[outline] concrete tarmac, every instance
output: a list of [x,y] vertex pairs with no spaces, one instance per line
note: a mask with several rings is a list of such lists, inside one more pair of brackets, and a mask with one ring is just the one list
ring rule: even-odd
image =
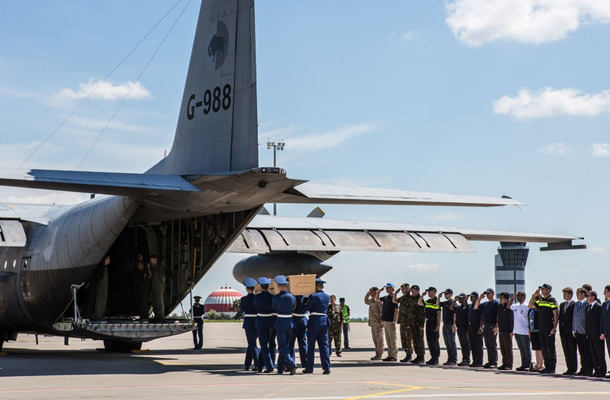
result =
[[[5,344],[5,356],[0,357],[0,399],[89,399],[112,398],[249,399],[313,399],[318,400],[375,398],[384,399],[448,399],[494,397],[528,399],[566,399],[584,396],[598,398],[610,398],[610,380],[601,378],[566,377],[562,375],[544,376],[533,373],[506,372],[452,367],[430,367],[392,362],[370,361],[373,351],[369,328],[365,323],[352,323],[350,338],[352,349],[343,351],[343,357],[331,356],[332,374],[323,376],[318,364],[312,375],[303,375],[300,368],[296,375],[261,374],[243,371],[245,337],[239,323],[205,323],[204,328],[204,350],[192,351],[192,335],[186,334],[150,342],[143,347],[150,352],[141,354],[106,353],[95,349],[101,347],[100,342],[71,339],[69,346],[65,346],[62,338],[40,337],[38,346],[33,335],[21,335],[18,341]],[[560,375],[565,369],[559,338],[557,342],[559,362],[557,371]],[[514,356],[518,366],[519,354],[515,343]],[[442,349],[441,363],[446,360],[446,352]]]

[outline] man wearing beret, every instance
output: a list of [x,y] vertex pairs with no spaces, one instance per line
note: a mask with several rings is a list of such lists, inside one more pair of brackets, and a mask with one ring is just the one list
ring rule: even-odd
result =
[[263,366],[259,363],[263,360],[259,356],[259,349],[257,345],[257,338],[256,325],[257,313],[254,304],[254,289],[257,283],[255,279],[251,278],[247,278],[242,282],[246,288],[247,294],[240,299],[240,307],[244,314],[244,320],[242,326],[245,332],[248,346],[247,349],[244,365],[246,371],[250,370],[250,365],[253,364],[253,370],[257,370]]

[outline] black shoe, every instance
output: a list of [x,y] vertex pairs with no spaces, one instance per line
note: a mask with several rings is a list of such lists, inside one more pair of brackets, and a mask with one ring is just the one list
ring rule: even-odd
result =
[[408,355],[403,359],[399,361],[405,363],[411,361],[412,357],[411,355]]
[[481,364],[477,364],[473,363],[469,365],[469,367],[474,368],[481,368],[484,366]]
[[397,361],[397,359],[392,357],[387,357],[382,360],[383,361],[388,361],[393,362]]
[[267,369],[262,372],[264,373],[270,373],[274,371],[273,367],[272,369]]
[[506,371],[508,370],[512,370],[512,367],[506,366],[507,365],[503,365],[499,367],[498,370]]
[[565,375],[570,376],[575,375],[574,371],[573,371],[567,370],[569,371],[566,371],[562,374]]
[[457,363],[452,361],[448,361],[444,363],[443,362],[443,366],[455,366],[456,364]]
[[250,371],[250,367],[248,367],[250,366],[246,367],[245,366],[244,371]]
[[344,349],[352,349],[348,346],[345,346]]
[[437,359],[431,359],[425,363],[428,365],[438,365],[439,363]]
[[306,374],[312,374],[313,372],[314,371],[303,370],[303,372],[301,373]]
[[487,369],[493,369],[497,368],[497,364],[493,363],[488,363],[484,365],[484,368]]
[[330,374],[330,370],[325,370],[324,369],[323,374],[327,375]]
[[338,357],[342,357],[342,354],[341,353],[337,353],[336,356]]
[[593,373],[593,377],[600,377],[605,378],[606,374],[604,373],[606,372],[600,371]]
[[470,365],[470,361],[464,360],[457,365],[461,367],[468,366]]
[[517,368],[516,367],[516,371],[522,372],[530,370],[528,369],[530,368],[525,366],[521,366]]
[[297,367],[295,365],[290,371],[290,375],[295,375],[297,371]]
[[259,373],[262,373],[263,371],[263,369],[262,368],[258,368],[256,371]]
[[555,369],[545,368],[541,371],[539,372],[542,374],[556,374]]
[[278,374],[280,375],[283,374],[283,371],[278,370],[277,373]]
[[416,357],[415,359],[410,362],[413,364],[422,364],[424,361],[423,357]]

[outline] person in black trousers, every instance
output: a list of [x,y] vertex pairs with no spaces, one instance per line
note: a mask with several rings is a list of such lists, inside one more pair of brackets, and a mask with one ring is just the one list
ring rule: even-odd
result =
[[610,285],[607,285],[604,290],[604,295],[605,301],[602,306],[601,313],[601,324],[600,322],[601,334],[600,339],[606,340],[606,345],[608,349],[608,353],[610,356]]
[[587,298],[587,290],[582,287],[576,290],[577,301],[575,301],[574,310],[572,329],[576,340],[578,351],[580,357],[581,369],[576,375],[579,376],[590,376],[592,373],[592,363],[589,345],[586,334],[586,317],[588,305]]
[[497,369],[502,370],[512,370],[513,366],[513,341],[514,315],[513,310],[508,305],[508,303],[510,296],[508,292],[502,292],[499,296],[500,306],[498,309],[498,326],[500,347],[502,356],[502,365]]
[[586,312],[586,332],[589,343],[594,372],[592,376],[597,377],[605,377],[607,370],[605,358],[604,342],[601,338],[601,332],[600,328],[601,322],[601,314],[602,306],[597,301],[597,293],[594,291],[590,291],[587,296],[587,298],[589,305]]
[[[498,329],[498,310],[500,303],[495,297],[495,292],[492,288],[488,288],[480,296],[475,305],[476,308],[482,311],[483,329],[482,333],[488,356],[488,361],[484,366],[484,368],[496,368],[498,359],[497,343]],[[488,302],[481,303],[482,299],[486,297]]]
[[540,344],[545,366],[541,373],[546,374],[555,374],[557,358],[556,354],[555,337],[559,320],[558,315],[558,305],[554,297],[551,296],[552,287],[547,284],[543,284],[532,296],[529,306],[531,308],[536,308],[538,312],[539,334]]
[[470,299],[471,302],[468,306],[468,319],[469,325],[468,330],[468,334],[473,361],[470,367],[475,368],[479,368],[483,367],[483,339],[482,316],[482,312],[478,309],[474,307],[480,295],[476,292],[471,292]]
[[572,375],[576,374],[578,366],[577,357],[577,348],[575,335],[573,333],[573,318],[575,302],[573,300],[573,288],[567,287],[562,290],[564,301],[560,304],[559,311],[559,332],[567,368],[563,375]]
[[470,366],[470,347],[468,335],[468,328],[469,324],[468,319],[468,310],[467,297],[465,293],[460,293],[454,300],[451,306],[455,313],[455,319],[460,346],[462,354],[462,360],[457,366]]

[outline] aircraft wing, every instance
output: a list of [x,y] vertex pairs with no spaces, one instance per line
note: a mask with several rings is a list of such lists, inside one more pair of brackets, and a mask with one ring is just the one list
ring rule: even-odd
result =
[[155,193],[161,191],[177,191],[197,192],[201,191],[181,176],[173,175],[140,174],[100,172],[70,171],[33,169],[31,170],[5,169],[0,171],[0,186],[10,186],[26,188],[91,193],[137,197]]
[[417,205],[440,206],[487,207],[513,205],[521,206],[525,204],[507,197],[498,198],[421,192],[389,189],[382,189],[318,184],[309,182],[305,182],[285,192],[279,196],[276,202],[281,203],[301,203],[334,204],[393,205]]
[[228,252],[262,254],[276,252],[298,251],[303,252],[375,251],[396,252],[475,252],[470,242],[475,241],[494,241],[547,243],[545,250],[553,250],[586,248],[586,245],[573,245],[572,241],[584,238],[572,236],[459,228],[444,226],[433,226],[383,222],[337,220],[314,218],[292,218],[263,215],[257,215],[232,245]]

